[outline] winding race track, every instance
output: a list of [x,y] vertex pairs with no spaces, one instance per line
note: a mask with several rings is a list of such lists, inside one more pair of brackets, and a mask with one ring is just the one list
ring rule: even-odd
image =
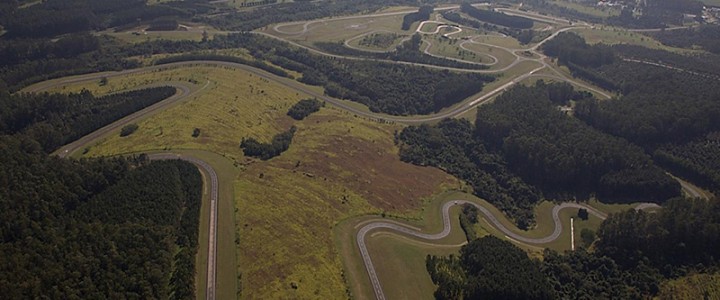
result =
[[[358,232],[356,236],[356,241],[375,294],[378,300],[382,300],[386,299],[365,242],[366,235],[371,231],[381,229],[393,231],[405,235],[429,241],[436,241],[446,237],[450,234],[451,226],[449,211],[451,207],[458,205],[470,204],[476,207],[490,224],[511,239],[529,244],[547,244],[557,239],[561,235],[563,230],[559,215],[560,210],[571,208],[584,208],[591,214],[603,220],[607,217],[607,215],[589,206],[576,203],[564,203],[554,206],[552,210],[552,214],[554,225],[554,230],[550,235],[540,238],[530,238],[519,234],[508,228],[499,221],[494,214],[484,207],[472,202],[464,200],[452,200],[445,203],[442,208],[443,231],[432,234],[422,232],[414,228],[394,222],[389,222],[381,221],[370,223],[362,227]],[[643,203],[638,205],[635,209],[644,209],[658,207],[654,204]]]

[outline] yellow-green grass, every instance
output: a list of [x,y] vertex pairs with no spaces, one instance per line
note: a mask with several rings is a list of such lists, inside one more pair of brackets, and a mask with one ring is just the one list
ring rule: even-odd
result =
[[[310,30],[307,33],[299,35],[288,35],[278,32],[273,29],[276,26],[270,26],[263,31],[271,34],[309,46],[316,42],[329,42],[344,41],[362,34],[378,30],[386,30],[401,35],[408,35],[414,32],[415,24],[411,30],[405,31],[401,30],[403,15],[390,15],[392,16],[371,17],[335,20],[330,19],[321,21],[309,26]],[[299,24],[288,26],[284,26],[279,29],[290,32],[301,31],[303,26]]]
[[660,292],[657,299],[720,299],[720,274],[694,274],[663,282],[660,287]]
[[585,14],[603,18],[612,16],[616,16],[620,14],[620,10],[613,8],[601,8],[594,6],[590,6],[571,1],[559,0],[551,1],[552,5],[553,4],[575,10]]
[[[156,40],[174,40],[172,41],[187,40],[200,41],[203,37],[203,30],[207,30],[208,37],[211,38],[219,34],[225,34],[227,33],[205,25],[198,25],[200,29],[167,31],[144,31],[140,32],[140,29],[116,32],[111,29],[98,32],[97,35],[107,35],[128,43],[138,43]],[[140,34],[133,34],[137,31]]]
[[[466,50],[460,47],[461,41],[452,41],[446,38],[443,38],[439,36],[435,36],[434,38],[426,38],[427,41],[432,44],[428,52],[439,56],[452,58],[479,63],[489,63],[493,62],[492,58],[479,51],[475,52]],[[503,62],[502,58],[498,57],[499,61],[497,65],[507,65],[512,61]],[[426,45],[422,47],[428,47]],[[499,50],[498,48],[493,50]]]
[[[445,181],[450,178],[438,170],[410,166],[399,162],[392,141],[392,133],[400,127],[365,120],[336,109],[326,108],[297,124],[298,131],[290,149],[282,155],[266,163],[256,163],[249,165],[236,184],[236,190],[239,210],[237,214],[240,245],[238,260],[243,277],[243,287],[254,287],[243,292],[243,298],[311,298],[334,299],[346,297],[341,258],[332,237],[332,228],[341,220],[358,215],[388,213],[402,215],[409,209],[420,206],[420,199],[411,196],[410,190],[416,189],[406,183],[393,184],[393,192],[378,190],[376,186],[388,180],[406,180],[387,173],[396,167],[404,167],[414,171],[406,175],[411,178],[429,172]],[[395,167],[383,166],[372,161],[390,158],[395,161]],[[430,190],[442,189],[441,185]],[[242,244],[254,246],[244,248]]]
[[520,44],[517,40],[511,37],[507,36],[501,36],[494,34],[488,34],[483,36],[474,38],[475,41],[489,44],[511,49],[529,48],[530,45],[526,45],[524,46]]
[[422,27],[421,26],[420,31],[425,32],[434,32],[440,25],[440,24],[432,22],[427,22],[429,23],[424,23]]
[[[516,57],[511,53],[503,49],[481,44],[469,43],[465,43],[464,47],[478,53],[483,57],[486,56],[482,54],[492,55],[497,58],[498,62],[494,65],[490,66],[490,70],[494,70],[501,69],[508,66],[510,64],[515,61]],[[493,61],[489,58],[485,58],[486,62],[490,62],[488,60]]]
[[[90,147],[89,154],[101,156],[109,153],[165,149],[201,149],[219,153],[226,153],[231,160],[238,161],[243,157],[236,150],[242,138],[251,137],[268,142],[274,134],[287,129],[285,125],[277,122],[287,111],[290,106],[304,97],[299,94],[288,90],[279,84],[265,80],[246,72],[229,68],[213,67],[193,67],[114,78],[110,78],[106,86],[89,85],[86,88],[100,93],[125,89],[160,82],[191,78],[204,88],[203,92],[151,118],[138,122],[139,130],[131,136],[121,137],[117,133],[107,137],[98,145]],[[201,137],[195,138],[190,137],[195,127],[201,130]]]

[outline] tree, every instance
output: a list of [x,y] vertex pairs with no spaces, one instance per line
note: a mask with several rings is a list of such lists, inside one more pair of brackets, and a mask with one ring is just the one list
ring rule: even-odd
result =
[[582,220],[588,220],[589,215],[587,209],[583,208],[580,208],[578,211],[577,216]]

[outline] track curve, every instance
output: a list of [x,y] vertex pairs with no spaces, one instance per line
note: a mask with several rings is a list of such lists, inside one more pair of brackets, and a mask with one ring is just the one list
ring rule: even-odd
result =
[[[210,216],[208,230],[208,252],[206,276],[206,300],[212,300],[216,299],[216,286],[217,264],[217,222],[219,190],[219,185],[218,176],[215,170],[206,162],[194,157],[168,153],[152,154],[148,155],[151,160],[173,160],[177,159],[189,162],[193,164],[210,177]],[[207,186],[207,182],[204,184]]]
[[[559,215],[560,210],[571,208],[584,208],[591,214],[603,220],[607,218],[606,214],[592,207],[581,204],[567,202],[554,206],[551,213],[553,218],[554,226],[554,230],[549,236],[538,238],[530,238],[519,234],[508,228],[500,222],[494,214],[484,207],[472,202],[465,200],[450,200],[443,205],[441,210],[442,214],[443,230],[438,233],[424,233],[407,225],[391,222],[379,221],[366,224],[359,230],[356,236],[356,241],[369,277],[377,300],[382,300],[386,299],[371,258],[365,242],[366,235],[371,231],[379,229],[385,229],[394,231],[402,234],[429,241],[435,241],[447,237],[451,231],[451,225],[449,213],[450,208],[457,205],[469,204],[477,207],[479,211],[491,225],[510,238],[524,243],[533,244],[547,244],[557,239],[561,235],[563,230]],[[653,208],[657,205],[642,203],[635,208],[640,209]]]

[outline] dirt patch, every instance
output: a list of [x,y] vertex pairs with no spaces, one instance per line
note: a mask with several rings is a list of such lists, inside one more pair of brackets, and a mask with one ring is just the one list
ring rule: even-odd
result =
[[438,169],[427,167],[421,167],[402,162],[395,151],[387,151],[395,147],[385,141],[368,141],[354,137],[332,136],[327,144],[301,155],[304,159],[283,167],[291,169],[295,172],[301,172],[309,177],[340,184],[363,196],[370,204],[381,209],[391,211],[405,211],[419,208],[421,204],[421,199],[433,195],[444,185],[457,185],[457,180]]

